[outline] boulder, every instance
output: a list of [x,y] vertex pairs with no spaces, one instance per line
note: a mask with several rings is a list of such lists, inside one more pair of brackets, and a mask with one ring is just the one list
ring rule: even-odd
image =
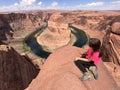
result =
[[112,26],[112,32],[116,34],[119,34],[120,36],[120,22],[115,22]]

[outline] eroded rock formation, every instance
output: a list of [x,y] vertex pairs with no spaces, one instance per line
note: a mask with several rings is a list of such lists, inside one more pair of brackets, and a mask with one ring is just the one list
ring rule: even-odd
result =
[[26,34],[30,31],[32,31],[36,28],[40,27],[43,23],[42,24],[43,20],[45,20],[47,16],[50,16],[46,13],[40,12],[35,14],[33,13],[12,13],[0,14],[0,40],[6,40],[10,38],[13,38],[14,35],[14,39],[16,37],[23,37],[26,35],[23,36],[23,34]]
[[120,22],[118,22],[114,23],[111,27],[111,29],[109,29],[104,37],[103,42],[103,51],[104,49],[103,53],[104,55],[103,56],[103,60],[106,61],[110,61],[118,65],[120,65]]
[[[96,37],[102,40],[103,40],[103,52],[104,52],[103,59],[105,61],[111,61],[116,64],[119,65],[120,65],[120,53],[119,45],[120,47],[119,27],[120,25],[118,24],[113,24],[115,22],[120,22],[120,13],[111,11],[112,12],[105,12],[99,11],[101,12],[95,11],[56,11],[52,10],[54,11],[42,11],[23,13],[12,13],[0,14],[0,43],[1,45],[3,43],[2,40],[5,40],[13,38],[23,38],[29,33],[33,31],[33,29],[37,28],[41,26],[46,22],[43,21],[48,21],[49,26],[48,27],[38,38],[38,43],[39,41],[41,45],[42,44],[53,48],[51,49],[54,50],[54,48],[58,48],[58,47],[66,45],[66,44],[70,39],[70,31],[67,27],[67,24],[72,22],[75,25],[81,29],[82,29],[91,37]],[[14,56],[8,56],[6,59],[10,57],[12,58]],[[104,34],[105,35],[104,40],[103,38]],[[113,29],[111,31],[110,28],[111,28]],[[111,26],[111,25],[114,25],[112,27]],[[7,53],[3,51],[5,50],[2,51],[5,53]],[[2,52],[1,55],[3,55]],[[11,53],[8,54],[11,55]],[[109,83],[110,85],[112,84],[110,83]],[[13,87],[16,88],[18,87]]]
[[[41,34],[39,34],[41,35],[37,37],[37,40],[40,45],[44,46],[45,50],[51,52],[52,52],[61,47],[67,45],[70,40],[70,34],[71,32],[68,27],[68,24],[56,22],[50,20],[49,22],[48,20],[48,26],[46,30]],[[51,17],[55,17],[53,14]]]
[[[119,13],[115,12],[104,12],[100,11],[102,12],[88,11],[56,11],[58,12],[53,12],[50,17],[48,21],[48,27],[37,39],[38,42],[44,46],[48,48],[47,49],[51,51],[56,48],[58,48],[65,45],[69,42],[70,38],[70,31],[67,24],[70,23],[72,23],[81,29],[85,30],[91,38],[92,37],[96,37],[101,39],[101,41],[104,35],[105,35],[106,31],[112,24],[113,23],[117,21],[115,20],[119,20],[120,16],[119,17]],[[95,33],[97,34],[93,34],[93,30]]]
[[120,74],[119,67],[120,69],[119,65],[120,67],[120,22],[117,22],[113,23],[113,24],[108,30],[105,36],[104,36],[102,48],[103,55],[103,59],[106,63],[104,64],[106,65],[108,69],[111,73],[115,79],[119,86],[120,86]]
[[[55,39],[54,35],[59,37],[58,38],[58,39],[62,38],[62,37],[66,39],[65,40],[63,39],[60,40],[64,40],[64,45],[66,40],[67,43],[68,42],[70,37],[70,32],[66,26],[67,24],[72,22],[73,23],[79,26],[80,26],[81,29],[90,30],[90,31],[97,30],[105,31],[110,25],[118,20],[119,20],[120,16],[119,17],[119,12],[108,12],[86,11],[38,11],[36,12],[16,13],[0,14],[0,38],[1,40],[5,40],[14,36],[14,38],[17,37],[24,37],[29,31],[33,31],[32,30],[39,27],[44,24],[44,21],[48,21],[49,26],[48,31],[51,31],[48,33],[50,37],[52,34],[54,39]],[[89,33],[94,36],[91,32]],[[97,31],[96,34],[98,33]],[[51,33],[55,33],[53,34]],[[25,35],[23,35],[24,33]],[[61,35],[61,37],[59,36]],[[61,43],[63,43],[62,41]],[[45,35],[46,37],[46,34]],[[99,37],[99,34],[98,35]],[[57,43],[57,40],[56,41]]]
[[103,90],[103,88],[109,90],[118,90],[118,88],[115,82],[110,74],[107,70],[103,63],[101,62],[98,68],[99,76],[98,80],[84,81],[80,81],[79,78],[80,76],[81,78],[82,74],[79,69],[75,66],[74,61],[75,57],[77,57],[81,55],[84,51],[85,50],[76,47],[70,46],[66,46],[68,47],[64,47],[56,51],[49,56],[42,68],[41,71],[36,78],[32,82],[26,90],[81,90]]
[[26,88],[32,80],[34,78],[35,78],[39,71],[39,70],[35,68],[35,66],[31,63],[30,59],[26,56],[22,56],[17,53],[13,48],[5,45],[0,45],[0,90],[24,90],[24,88]]

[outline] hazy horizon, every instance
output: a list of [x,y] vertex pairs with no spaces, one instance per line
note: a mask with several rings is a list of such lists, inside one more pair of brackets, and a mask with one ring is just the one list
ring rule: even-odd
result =
[[59,10],[120,10],[120,0],[77,0],[73,1],[67,0],[0,0],[0,12],[18,11],[29,10],[46,10],[50,9]]

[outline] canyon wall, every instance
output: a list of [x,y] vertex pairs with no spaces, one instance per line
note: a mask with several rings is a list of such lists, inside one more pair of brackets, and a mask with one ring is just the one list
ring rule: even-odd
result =
[[[9,37],[13,37],[14,34],[14,37],[22,36],[23,33],[27,33],[29,31],[39,27],[42,25],[43,25],[44,21],[48,21],[48,24],[51,32],[56,33],[56,34],[65,32],[67,31],[63,29],[67,29],[67,24],[69,23],[73,23],[81,27],[81,29],[90,29],[91,31],[94,30],[101,30],[105,31],[112,23],[116,22],[116,20],[120,18],[120,16],[119,12],[108,12],[86,11],[38,11],[36,12],[16,13],[0,14],[0,38],[1,40],[5,40]],[[51,28],[54,28],[52,31]],[[69,30],[67,33],[68,34]],[[69,38],[69,35],[68,36]]]
[[[51,46],[55,47],[55,44],[58,45],[63,45],[70,40],[70,31],[67,25],[68,23],[72,23],[79,28],[83,30],[91,37],[95,37],[99,38],[102,42],[103,56],[103,61],[110,61],[118,65],[120,65],[120,48],[119,50],[120,42],[120,32],[119,34],[120,27],[120,23],[114,24],[116,22],[120,22],[120,13],[111,11],[111,12],[105,11],[107,12],[101,11],[51,11],[38,11],[36,12],[16,13],[14,13],[0,14],[0,44],[3,43],[2,41],[15,38],[23,38],[29,33],[33,31],[43,25],[46,24],[46,20],[48,23],[48,28],[39,36],[38,41],[39,43],[39,39],[42,43],[42,41],[51,47]],[[37,72],[33,65],[32,67],[28,59],[28,57],[19,55],[13,48],[8,48],[5,46],[1,46],[0,56],[1,56],[0,60],[1,68],[0,67],[1,73],[2,73],[0,77],[1,77],[0,83],[2,87],[0,87],[1,90],[6,90],[9,88],[12,90],[21,90],[26,87],[35,76],[38,71]],[[3,47],[5,47],[6,48],[4,51]],[[32,75],[32,72],[36,72],[34,73]]]
[[20,37],[24,37],[26,35],[23,35],[29,33],[29,31],[33,31],[35,29],[40,27],[42,23],[46,18],[48,15],[47,13],[40,12],[36,13],[35,14],[33,13],[14,13],[0,14],[0,40],[6,40],[12,38]]
[[[53,11],[55,10],[51,11],[47,10],[49,11],[41,11],[22,13],[16,13],[0,14],[0,43],[1,41],[1,40],[5,40],[9,38],[15,38],[17,37],[24,38],[26,33],[27,34],[29,31],[33,31],[36,27],[37,28],[41,26],[46,22],[44,21],[48,21],[48,27],[38,38],[38,42],[41,44],[46,44],[43,46],[49,45],[49,47],[57,47],[61,46],[66,45],[67,41],[68,43],[70,39],[70,31],[67,24],[70,23],[72,23],[85,31],[91,37],[96,37],[101,39],[102,42],[103,38],[104,37],[103,47],[104,45],[106,48],[107,43],[105,44],[110,37],[109,36],[108,32],[114,22],[120,22],[120,13],[111,11],[112,12],[105,11],[107,12],[97,11]],[[114,55],[114,58],[113,62],[119,62],[114,60],[118,60]],[[111,61],[112,59],[108,60],[103,60],[106,61]],[[103,57],[107,57],[108,55],[107,53],[105,56]],[[94,34],[93,35],[93,30],[96,33]],[[114,51],[110,51],[112,55],[113,52]],[[115,41],[115,39],[112,39],[112,41]],[[116,34],[114,33],[113,33],[114,35]],[[118,27],[117,25],[116,27]],[[103,36],[105,35],[105,37]]]
[[[118,19],[119,19],[120,15],[119,13],[115,12],[106,12],[88,11],[40,11],[36,12],[20,13],[14,13],[0,14],[0,39],[7,39],[7,35],[12,37],[13,35],[18,36],[22,35],[21,34],[21,33],[29,31],[41,26],[44,22],[44,21],[48,20],[50,22],[48,22],[50,27],[58,27],[65,26],[65,28],[68,23],[73,23],[88,29],[95,30],[106,30],[108,27],[110,25]],[[57,28],[56,32],[62,32],[62,30],[58,30]],[[55,30],[54,31],[55,33]]]
[[32,63],[30,59],[26,56],[22,56],[16,52],[13,48],[5,45],[0,45],[0,90],[24,90],[29,84],[32,80],[33,79],[36,77],[39,71],[39,70],[35,68],[35,67]]
[[[90,37],[95,37],[101,39],[102,42],[103,40],[103,45],[102,45],[104,49],[103,50],[104,54],[103,55],[103,61],[110,61],[118,65],[120,65],[120,48],[119,50],[120,42],[119,44],[120,40],[120,24],[117,24],[120,23],[120,13],[118,12],[106,12],[108,11],[104,12],[87,11],[76,11],[70,12],[70,13],[66,11],[67,12],[61,12],[57,13],[57,16],[53,14],[53,18],[51,15],[51,19],[50,17],[49,22],[52,21],[50,22],[55,22],[60,24],[63,23],[61,24],[68,23],[73,23],[73,25],[75,25],[80,28],[84,30]],[[116,22],[118,23],[116,24],[115,24]],[[102,32],[104,33],[101,33]]]
[[112,24],[111,28],[109,29],[104,37],[103,42],[102,48],[103,54],[103,60],[110,62],[110,61],[118,65],[120,65],[120,22],[114,22],[116,23]]

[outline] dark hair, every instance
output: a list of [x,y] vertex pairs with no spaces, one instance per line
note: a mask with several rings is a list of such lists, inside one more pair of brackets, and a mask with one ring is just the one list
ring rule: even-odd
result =
[[95,38],[90,38],[89,41],[89,45],[93,50],[93,52],[99,51],[101,45],[101,41],[99,39]]

